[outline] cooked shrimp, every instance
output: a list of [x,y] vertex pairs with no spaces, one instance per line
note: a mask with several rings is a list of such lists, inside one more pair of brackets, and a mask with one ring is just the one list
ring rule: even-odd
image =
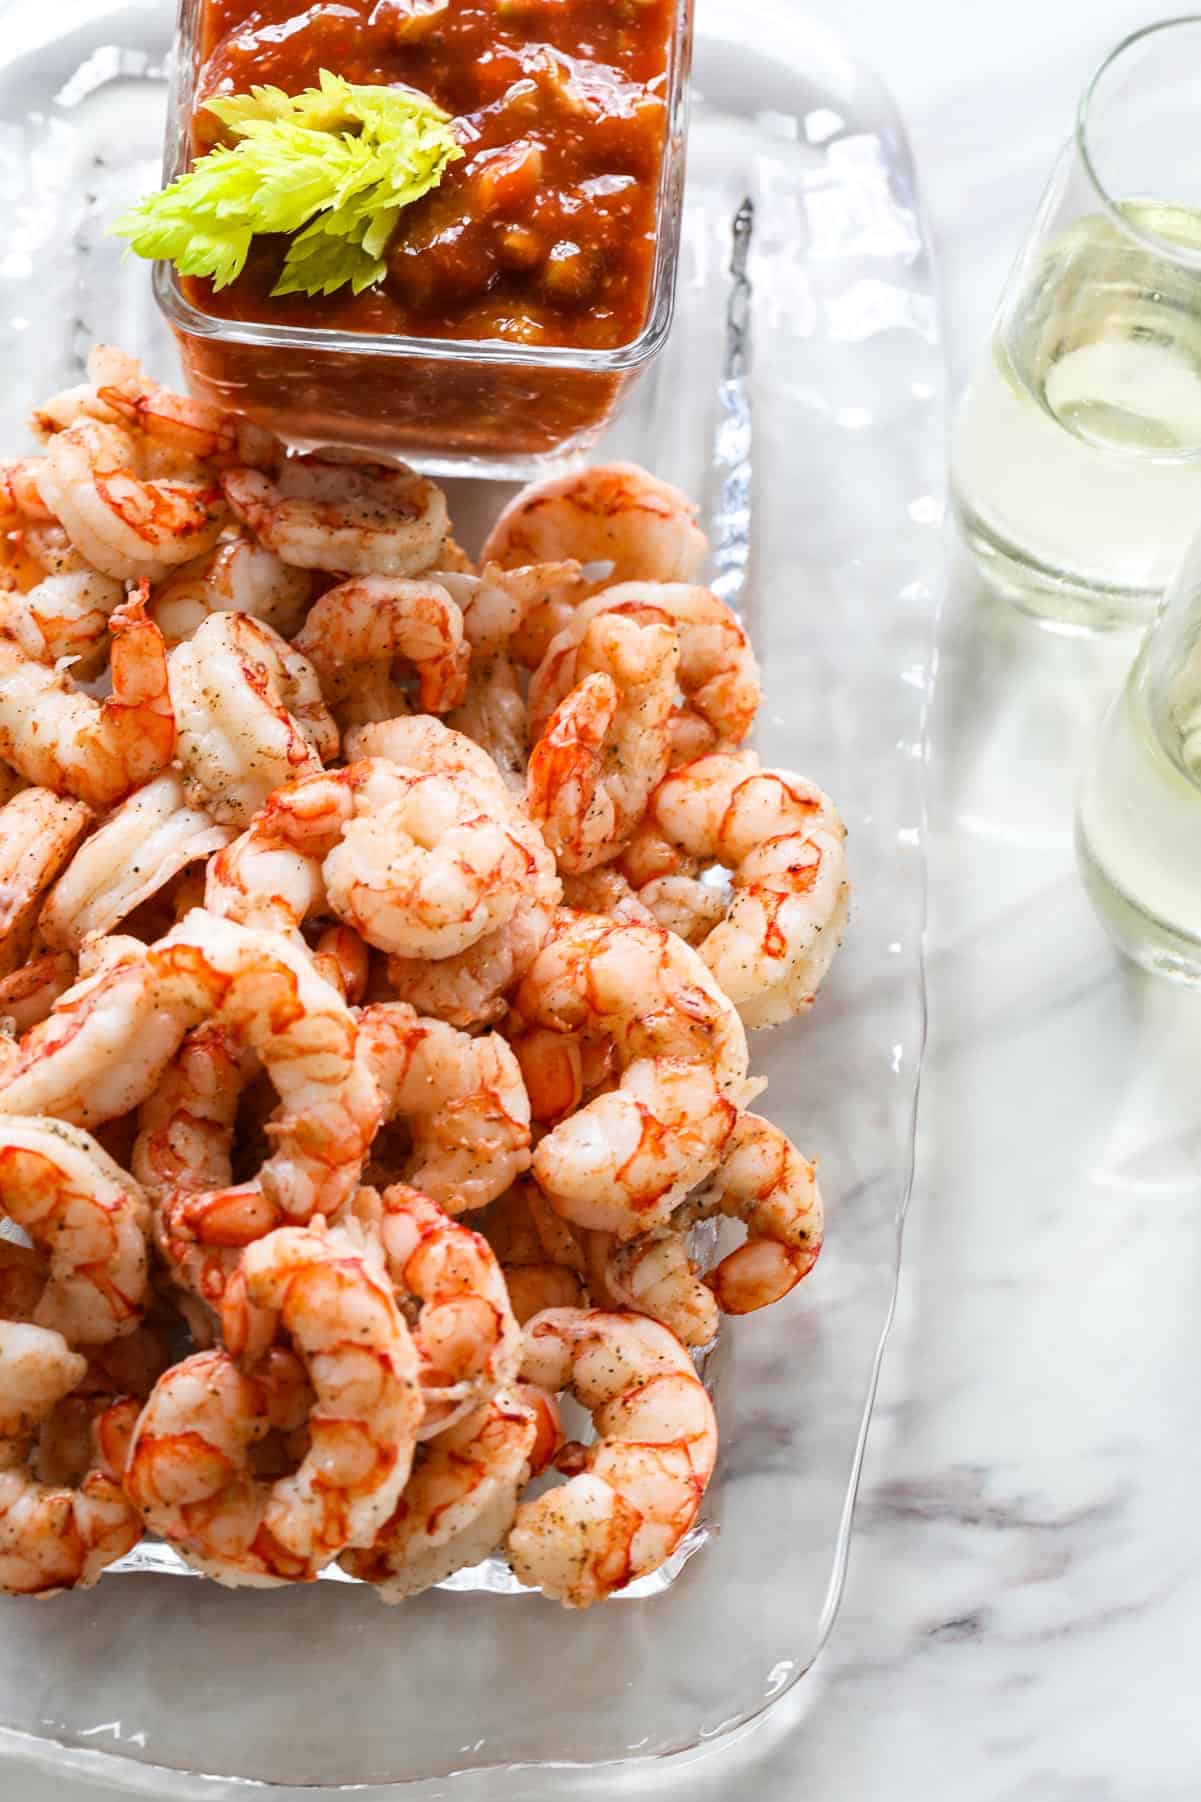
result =
[[42,521],[24,520],[19,534],[26,554],[42,573],[26,586],[36,586],[37,581],[48,576],[87,573],[99,575],[72,544],[64,528],[56,521]]
[[360,1188],[353,1205],[354,1216],[380,1247],[399,1302],[410,1321],[418,1353],[425,1415],[417,1436],[427,1440],[516,1379],[521,1352],[521,1337],[498,1262],[487,1240],[452,1218],[430,1198],[404,1183],[391,1185],[382,1194],[373,1188]]
[[323,700],[316,673],[304,656],[263,623],[240,613],[211,614],[187,643],[177,646],[169,660],[170,688],[179,728],[179,755],[191,804],[203,806],[221,823],[245,827],[273,790],[290,779],[315,772],[338,753],[338,732]]
[[539,663],[550,640],[569,623],[575,606],[590,592],[578,561],[566,560],[507,569],[494,562],[485,563],[478,575],[438,570],[434,576],[445,583],[463,611],[465,633],[474,651],[508,651],[530,669]]
[[321,865],[354,812],[353,774],[345,770],[320,772],[280,787],[269,797],[242,834],[210,860],[206,873],[205,906],[209,911],[247,926],[272,930],[300,943],[300,927],[308,916],[324,908],[326,897]]
[[582,1278],[566,1267],[546,1261],[536,1264],[505,1267],[505,1278],[514,1315],[520,1325],[524,1325],[533,1317],[549,1308],[579,1307],[585,1304],[587,1298]]
[[690,1190],[716,1167],[730,1133],[747,1073],[746,1039],[740,1020],[695,953],[669,933],[566,912],[519,988],[513,1008],[519,1027],[540,1026],[565,1034],[604,1035],[611,1039],[623,1071],[617,1091],[600,1094],[542,1138],[533,1157],[533,1174],[559,1213],[579,1224],[631,1239],[662,1223]]
[[690,581],[696,576],[707,552],[707,540],[696,524],[697,509],[681,491],[654,477],[636,464],[619,462],[549,479],[524,489],[503,511],[482,549],[481,560],[509,568],[564,559],[609,566],[609,580]]
[[[38,1484],[58,1489],[79,1487],[100,1455],[108,1474],[120,1481],[122,1461],[141,1403],[130,1395],[114,1399],[113,1395],[93,1387],[91,1368],[78,1389],[57,1403],[38,1426],[26,1453],[26,1471]],[[126,1504],[132,1524],[141,1529],[134,1510]]]
[[577,911],[595,914],[632,924],[653,927],[659,924],[667,925],[672,930],[679,930],[666,921],[660,921],[620,869],[610,863],[588,871],[566,874],[563,879],[565,905]]
[[690,1060],[662,1057],[638,1059],[624,1071],[618,1091],[602,1094],[552,1129],[535,1150],[532,1167],[535,1177],[554,1206],[566,1218],[586,1227],[614,1233],[623,1240],[637,1237],[662,1223],[689,1191],[716,1166],[733,1125],[734,1106],[722,1092],[710,1065]]
[[45,1289],[32,1316],[35,1324],[60,1332],[71,1345],[99,1345],[135,1328],[142,1317],[149,1293],[147,1242],[150,1209],[140,1188],[89,1135],[56,1119],[9,1116],[0,1119],[0,1211],[25,1231],[49,1259]]
[[[578,562],[569,560],[508,569],[503,578],[522,601],[522,618],[511,634],[509,644],[513,657],[527,669],[537,668],[554,637],[569,624],[576,608],[592,591]],[[496,566],[487,565],[484,577],[490,576]]]
[[687,1348],[704,1347],[716,1336],[719,1320],[719,1305],[711,1289],[704,1283],[688,1250],[686,1231],[663,1228],[623,1246],[608,1233],[584,1233],[589,1293],[594,1305],[646,1315],[666,1326]]
[[448,714],[448,723],[484,749],[514,795],[524,796],[527,758],[527,726],[526,703],[513,661],[502,652],[473,650],[466,692],[463,703]]
[[381,1115],[381,1099],[372,1078],[356,1055],[357,1033],[354,1019],[338,991],[320,976],[306,951],[294,948],[275,934],[249,930],[197,908],[149,952],[159,1003],[186,1027],[207,1018],[219,1020],[259,1056],[279,1094],[282,1108],[270,1126],[274,1149],[256,1178],[264,1203],[283,1217],[305,1222],[318,1212],[333,1213],[350,1198]]
[[28,1440],[43,1422],[87,1377],[88,1362],[81,1353],[73,1352],[61,1334],[45,1326],[34,1326],[26,1321],[1,1321],[0,1326],[0,1377],[4,1386],[0,1400],[0,1439],[7,1440]]
[[578,653],[577,668],[582,678],[550,716],[531,752],[527,784],[530,811],[565,871],[582,871],[618,857],[668,765],[668,734],[679,642],[671,629],[661,625],[639,626],[615,616],[603,615],[590,625]]
[[462,610],[465,635],[472,651],[466,694],[461,705],[451,713],[449,723],[485,748],[513,792],[524,794],[527,753],[526,703],[515,660],[515,634],[520,632],[523,649],[537,638],[538,628],[531,620],[567,622],[573,598],[587,591],[578,564],[564,563],[507,571],[489,563],[478,577],[438,574]]
[[535,1184],[524,1179],[481,1213],[477,1224],[500,1261],[515,1318],[522,1324],[547,1307],[577,1307],[584,1301],[585,1235],[555,1214]]
[[557,1034],[552,1027],[530,1027],[519,1032],[511,1021],[506,1035],[518,1061],[530,1101],[530,1113],[540,1126],[553,1126],[567,1114],[572,1114],[586,1097],[597,1096],[607,1088],[617,1088],[617,1056],[611,1038],[602,1034]]
[[357,1055],[382,1095],[387,1118],[405,1120],[412,1136],[412,1150],[402,1175],[414,1186],[454,1213],[484,1206],[509,1187],[530,1164],[530,1121],[528,1101],[516,1060],[506,1042],[493,1032],[473,1038],[438,1020],[422,1018],[405,1003],[378,1003],[360,1011]]
[[678,682],[683,702],[673,708],[670,725],[671,763],[679,764],[716,749],[735,749],[748,735],[760,703],[760,681],[756,660],[746,632],[728,606],[708,589],[685,584],[635,581],[608,588],[578,606],[566,628],[552,641],[532,680],[530,694],[531,730],[536,733],[542,721],[580,679],[580,654],[596,619],[607,616],[669,627],[679,634]]
[[388,981],[392,993],[406,999],[429,1015],[462,1027],[477,1027],[497,1021],[506,1011],[505,995],[520,979],[544,941],[554,911],[558,890],[549,874],[541,875],[541,891],[519,906],[508,926],[482,939],[457,957],[429,960],[393,956],[388,959]]
[[[616,827],[616,808],[603,782],[604,752],[620,706],[617,686],[608,675],[598,672],[587,677],[552,713],[531,752],[526,785],[528,805],[563,873],[593,868],[607,854],[615,858],[623,846]],[[615,756],[612,760],[620,772],[620,762]]]
[[844,848],[845,828],[827,796],[792,772],[760,769],[752,753],[708,755],[671,773],[652,796],[646,820],[691,857],[727,866],[732,873],[732,897],[727,914],[705,938],[700,955],[750,1026],[773,1025],[807,1009],[837,950],[848,911],[850,890]]
[[486,936],[457,957],[429,960],[393,956],[388,959],[388,979],[392,992],[418,1008],[423,1013],[463,1028],[491,1024],[506,1012],[505,997],[533,961],[546,938],[561,891],[553,870],[553,859],[547,850],[544,865],[540,862],[535,885],[504,928]]
[[54,670],[30,658],[12,636],[0,632],[0,755],[32,783],[75,796],[98,808],[107,808],[167,767],[175,751],[175,725],[168,687],[165,650],[158,629],[146,618],[143,601],[137,598],[116,609],[108,622],[112,638],[112,694],[101,703],[77,689],[65,671]]
[[712,1406],[685,1350],[665,1327],[644,1317],[566,1309],[547,1311],[527,1324],[523,1376],[550,1391],[569,1389],[592,1415],[598,1440],[587,1448],[572,1444],[559,1454],[558,1465],[575,1473],[566,1484],[520,1506],[506,1548],[517,1580],[571,1607],[586,1607],[662,1567],[693,1524],[716,1460],[717,1428]]
[[443,491],[402,463],[366,463],[342,458],[334,451],[289,457],[273,478],[252,469],[231,469],[222,482],[232,510],[264,543],[291,566],[359,575],[414,576],[435,566],[449,528]]
[[313,663],[326,696],[346,725],[387,719],[409,711],[409,700],[395,673],[400,665],[410,665],[418,676],[420,711],[443,714],[460,703],[465,693],[470,650],[464,638],[462,613],[444,586],[435,581],[415,581],[364,575],[327,591],[315,604],[295,642],[297,650]]
[[745,1031],[735,1011],[696,953],[667,931],[612,921],[561,909],[553,933],[517,993],[514,1012],[520,1022],[570,1034],[607,1036],[613,1040],[621,1063],[662,1056],[706,1062],[713,1070],[723,1093],[739,1093],[746,1077],[748,1058]]
[[321,974],[337,988],[350,1005],[357,1006],[365,1000],[370,974],[370,954],[368,945],[352,928],[339,924],[325,929],[319,936],[313,950],[314,961]]
[[92,1412],[89,1466],[77,1486],[36,1482],[29,1468],[29,1435],[86,1375],[86,1361],[70,1351],[60,1334],[36,1326],[0,1323],[0,1393],[4,1397],[0,1450],[0,1589],[9,1594],[44,1595],[94,1584],[105,1568],[133,1548],[143,1533],[140,1520],[122,1490],[121,1475],[133,1407],[127,1402],[95,1406]]
[[23,523],[29,521],[45,524],[57,524],[55,512],[42,493],[41,480],[46,472],[46,464],[43,456],[0,460],[0,515],[7,523],[15,519]]
[[56,394],[35,409],[30,423],[36,436],[46,441],[82,418],[127,425],[159,451],[164,470],[201,463],[271,461],[279,452],[278,442],[268,433],[239,416],[169,390],[149,378],[136,357],[113,346],[97,344],[88,352],[86,381]]
[[[88,417],[112,424],[117,422],[116,415],[98,399],[95,382],[83,382],[57,392],[36,406],[29,418],[29,427],[35,437],[44,442],[81,418]],[[94,347],[91,356],[101,347]]]
[[511,1023],[507,1035],[520,1067],[530,1102],[531,1118],[541,1125],[553,1125],[577,1109],[583,1100],[584,1088],[582,1041],[577,1037],[539,1026],[517,1031]]
[[33,959],[0,982],[0,1022],[15,1034],[22,1035],[48,1018],[55,1004],[75,984],[77,968],[75,957],[69,953],[47,953]]
[[131,1168],[152,1200],[154,1241],[173,1281],[216,1311],[244,1247],[276,1223],[276,1209],[264,1202],[258,1183],[233,1184],[232,1152],[240,1102],[246,1087],[261,1068],[260,1060],[239,1035],[220,1021],[209,1020],[189,1033],[172,1063],[140,1109]]
[[589,1298],[584,1282],[572,1269],[548,1261],[534,1264],[505,1266],[505,1279],[513,1312],[519,1324],[524,1325],[533,1317],[549,1308],[579,1307],[586,1305]]
[[493,1247],[504,1266],[526,1265],[549,1259],[557,1265],[582,1274],[585,1268],[581,1232],[557,1214],[532,1180],[524,1177],[479,1216],[478,1226]]
[[643,816],[623,850],[617,870],[629,889],[618,918],[628,910],[631,900],[649,912],[656,923],[672,931],[691,945],[699,946],[725,915],[729,900],[729,880],[717,868],[706,872],[700,859],[688,856],[671,842],[649,816]]
[[296,931],[307,913],[324,902],[366,941],[386,951],[424,960],[454,956],[506,926],[523,903],[546,853],[536,829],[468,777],[407,770],[378,758],[287,785],[273,794],[239,841],[212,863],[207,895],[213,910],[245,922]]
[[323,863],[323,875],[331,909],[370,943],[399,956],[437,959],[455,956],[509,923],[536,872],[539,848],[535,829],[515,815],[498,821],[492,817],[488,796],[462,779],[384,767],[356,792],[357,813]]
[[473,786],[489,791],[499,816],[513,811],[514,802],[491,755],[467,735],[432,715],[415,714],[369,723],[352,729],[346,736],[345,749],[350,761],[379,758],[426,773],[469,778]]
[[218,541],[224,517],[220,488],[210,479],[155,478],[150,474],[142,445],[131,431],[82,416],[52,438],[37,475],[38,490],[80,554],[97,570],[124,581],[157,580],[170,568],[204,553]]
[[[413,1343],[377,1262],[335,1231],[285,1228],[249,1246],[225,1299],[224,1318],[229,1351],[202,1352],[162,1376],[137,1423],[126,1472],[126,1491],[147,1522],[197,1568],[227,1584],[269,1585],[310,1579],[348,1546],[368,1546],[390,1515],[407,1480],[422,1409]],[[272,1427],[293,1428],[307,1423],[308,1449],[295,1473],[269,1482],[252,1474],[249,1451]],[[291,1380],[276,1390],[271,1381],[275,1334],[287,1334],[311,1384],[312,1399],[304,1422],[303,1394]]]
[[450,532],[444,539],[438,553],[439,573],[460,576],[468,576],[477,574],[475,562]]
[[48,576],[24,592],[6,593],[0,613],[4,630],[20,643],[25,653],[39,662],[52,665],[62,658],[72,658],[75,676],[95,676],[108,655],[110,617],[125,598],[124,584],[109,576],[85,567]]
[[753,1113],[741,1112],[717,1168],[702,1189],[686,1203],[675,1225],[719,1215],[744,1221],[748,1230],[745,1242],[721,1260],[706,1278],[723,1312],[741,1315],[769,1305],[791,1291],[812,1269],[822,1248],[823,1207],[813,1164],[804,1159],[781,1130]]
[[338,992],[319,975],[308,953],[273,934],[251,931],[196,908],[152,949],[130,939],[105,940],[102,963],[59,1002],[48,1019],[22,1039],[15,1065],[0,1081],[0,1114],[41,1110],[88,1125],[130,1112],[152,1093],[190,1027],[210,1017],[223,1022],[260,1056],[282,1099],[282,1111],[271,1127],[276,1148],[258,1176],[265,1202],[296,1220],[335,1210],[352,1194],[365,1153],[380,1119],[381,1101],[368,1074],[355,1059],[355,1022]]
[[80,1484],[93,1464],[96,1450],[96,1430],[99,1425],[104,1452],[114,1474],[120,1476],[129,1439],[142,1403],[172,1359],[169,1337],[162,1323],[145,1323],[126,1337],[89,1351],[83,1375],[70,1393],[59,1399],[37,1422],[28,1467],[39,1482],[56,1486]]
[[192,638],[208,617],[215,612],[237,612],[257,619],[287,640],[299,630],[312,595],[313,579],[310,571],[291,568],[270,550],[247,537],[224,538],[214,550],[182,567],[155,588],[148,611],[162,633],[169,650]]
[[68,862],[93,816],[83,802],[60,797],[47,789],[32,787],[20,792],[0,808],[0,975],[7,976],[26,958],[28,931],[43,894]]
[[[71,544],[63,528],[53,521],[35,521],[17,513],[10,507],[4,486],[4,467],[0,463],[0,590],[5,596],[4,606],[21,615],[23,598],[51,577],[87,575],[96,579],[95,595],[100,595],[99,584],[114,581],[93,571]],[[21,630],[31,633],[31,647],[43,642],[40,626],[23,622]],[[116,601],[124,597],[124,584],[117,584]],[[46,610],[48,618],[53,619],[58,610],[51,604]],[[80,599],[81,606],[87,598],[86,592]],[[64,617],[69,617],[69,610],[64,608]]]
[[186,1024],[161,1004],[147,948],[134,938],[112,937],[80,959],[80,979],[56,1000],[48,1015],[24,1033],[10,1067],[0,1073],[0,1114],[47,1114],[83,1127],[92,1127],[128,1113],[150,1094],[176,1051]]
[[350,1575],[375,1585],[382,1600],[393,1604],[441,1582],[459,1570],[482,1561],[500,1544],[512,1526],[521,1490],[547,1463],[563,1439],[553,1398],[527,1384],[507,1388],[418,1448],[412,1474],[394,1511],[368,1549],[344,1553],[339,1563]]
[[233,829],[216,824],[208,813],[187,804],[183,779],[169,770],[128,797],[87,840],[46,898],[39,920],[39,937],[48,946],[78,951],[89,934],[108,932],[187,867],[206,858],[231,840]]
[[[811,1270],[821,1250],[823,1211],[814,1170],[779,1129],[747,1111],[739,1115],[718,1168],[702,1188],[677,1209],[668,1226],[624,1246],[602,1233],[583,1234],[590,1294],[599,1306],[635,1309],[662,1322],[688,1346],[706,1345],[717,1331],[718,1311],[740,1315],[771,1304],[790,1292]],[[703,1278],[687,1249],[688,1227],[716,1214],[741,1219],[747,1224],[747,1239]]]
[[231,1143],[241,1091],[258,1068],[258,1059],[224,1022],[209,1020],[189,1032],[171,1065],[140,1110],[132,1164],[133,1172],[152,1198],[167,1197],[182,1186],[202,1190],[224,1186],[231,1181]]
[[97,345],[90,354],[88,367],[98,406],[184,461],[184,465],[238,465],[271,466],[282,452],[274,436],[239,414],[227,413],[209,403],[177,393],[148,378],[137,359],[111,347]]
[[71,1348],[59,1331],[34,1324],[6,1319],[0,1325],[0,1436],[6,1440],[30,1435],[51,1410],[83,1381],[88,1369],[87,1358]]

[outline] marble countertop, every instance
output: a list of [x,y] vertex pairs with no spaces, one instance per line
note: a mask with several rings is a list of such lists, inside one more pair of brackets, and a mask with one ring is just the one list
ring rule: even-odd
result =
[[[1186,1674],[1191,1622],[1201,1614],[1200,1418],[1201,1110],[1195,1076],[1201,1040],[1201,999],[1146,978],[1118,958],[1093,917],[1075,873],[1070,822],[1076,771],[1099,712],[1133,655],[1130,636],[1095,642],[1055,637],[980,595],[962,565],[952,566],[932,727],[929,962],[931,1030],[898,1314],[869,1449],[844,1607],[799,1718],[775,1726],[742,1776],[699,1793],[828,1802],[1162,1802],[1201,1794],[1201,1722]],[[1084,80],[1105,49],[1156,13],[1115,0],[1055,9],[1023,0],[989,11],[932,0],[841,0],[837,26],[889,81],[907,121],[940,258],[955,386],[967,375]]]
[[[1058,639],[981,597],[960,565],[950,581],[932,732],[929,955],[931,1030],[900,1300],[868,1453],[845,1601],[828,1646],[812,1676],[739,1744],[639,1785],[639,1794],[727,1802],[1172,1802],[1201,1794],[1201,1719],[1188,1673],[1191,1630],[1201,1612],[1201,1104],[1198,1100],[1201,999],[1154,983],[1121,962],[1093,918],[1075,874],[1070,830],[1075,772],[1099,709],[1132,655],[1132,641]],[[1091,66],[1111,43],[1153,14],[1117,0],[1051,7],[1043,0],[1012,0],[997,10],[943,0],[841,0],[829,18],[892,85],[909,126],[943,269],[951,356],[957,384],[984,339],[992,306]],[[62,1785],[30,1778],[19,1802],[66,1802]]]

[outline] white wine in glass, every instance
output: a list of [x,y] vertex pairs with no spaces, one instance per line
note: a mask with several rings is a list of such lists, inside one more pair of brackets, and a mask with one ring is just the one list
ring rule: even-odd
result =
[[[1082,101],[1075,138],[1064,153],[1001,303],[990,349],[959,407],[952,440],[952,499],[966,542],[989,580],[1018,603],[1065,626],[1088,627],[1148,618],[1201,521],[1201,129],[1201,20],[1183,20],[1135,34],[1102,66]],[[1155,182],[1184,189],[1183,199],[1154,200]]]
[[1121,948],[1142,966],[1178,981],[1201,984],[1201,540],[1199,536],[1173,578],[1160,615],[1148,633],[1123,690],[1103,724],[1082,781],[1077,812],[1077,849],[1082,876],[1102,919]]

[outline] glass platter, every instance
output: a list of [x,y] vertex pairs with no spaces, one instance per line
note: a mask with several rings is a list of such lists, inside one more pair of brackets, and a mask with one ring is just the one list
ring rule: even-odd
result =
[[[651,1762],[718,1740],[770,1706],[806,1673],[831,1626],[841,1590],[861,1455],[897,1278],[924,1030],[924,726],[933,672],[943,461],[943,367],[931,266],[905,136],[880,85],[786,0],[699,0],[689,181],[677,321],[669,348],[598,455],[633,455],[701,498],[715,550],[714,581],[747,618],[765,673],[757,746],[767,761],[802,769],[835,797],[847,821],[856,901],[845,949],[810,1016],[752,1041],[754,1068],[771,1080],[762,1108],[820,1163],[828,1211],[827,1245],[814,1275],[782,1305],[728,1325],[707,1366],[724,1435],[718,1471],[685,1556],[649,1592],[577,1616],[519,1590],[494,1563],[395,1609],[346,1581],[263,1594],[186,1580],[160,1547],[143,1548],[94,1590],[41,1603],[0,1598],[0,1794],[25,1763],[163,1798],[221,1798],[287,1787],[392,1786],[408,1798],[639,1793]],[[126,262],[103,228],[123,204],[158,180],[171,9],[163,0],[0,0],[0,185],[8,227],[0,262],[0,447],[20,449],[30,405],[80,376],[88,346],[99,337],[138,351],[164,376],[176,366],[143,263]],[[469,546],[502,497],[494,487],[456,484],[451,509]]]

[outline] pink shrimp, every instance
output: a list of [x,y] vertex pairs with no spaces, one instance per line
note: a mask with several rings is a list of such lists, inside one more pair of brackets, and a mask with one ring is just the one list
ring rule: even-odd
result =
[[685,1350],[666,1328],[644,1317],[554,1308],[527,1323],[523,1376],[550,1391],[569,1389],[592,1414],[598,1437],[592,1446],[567,1445],[556,1460],[571,1480],[520,1506],[506,1548],[517,1579],[572,1608],[586,1607],[661,1567],[693,1525],[717,1455],[717,1426],[712,1406]]
[[522,1339],[509,1302],[503,1275],[487,1240],[454,1219],[429,1198],[405,1184],[395,1184],[382,1192],[361,1188],[353,1205],[354,1216],[379,1243],[401,1306],[418,1308],[413,1331],[418,1352],[426,1413],[418,1437],[429,1438],[516,1379]]
[[421,712],[442,714],[461,704],[465,694],[470,651],[464,637],[462,612],[439,581],[407,581],[381,576],[362,576],[329,589],[313,607],[294,645],[315,667],[326,697],[346,724],[390,718],[409,709],[405,694],[393,678],[394,667],[403,662],[417,670]]
[[66,671],[52,669],[29,657],[12,637],[0,634],[0,754],[30,781],[61,794],[71,794],[97,808],[106,809],[164,770],[174,754],[176,737],[164,645],[158,630],[145,615],[144,595],[116,609],[108,622],[113,638],[111,667],[112,694],[101,703],[76,688]]
[[9,1594],[46,1596],[94,1584],[106,1568],[134,1547],[142,1535],[142,1524],[122,1489],[121,1476],[137,1404],[128,1400],[95,1403],[86,1407],[87,1440],[79,1482],[36,1481],[30,1466],[31,1435],[87,1376],[86,1359],[70,1351],[59,1333],[38,1326],[0,1322],[0,1389],[4,1398],[0,1434],[0,1589]]
[[[310,1579],[348,1546],[369,1545],[393,1510],[407,1479],[422,1409],[414,1348],[381,1268],[341,1234],[318,1227],[279,1229],[248,1248],[225,1298],[223,1317],[228,1349],[198,1354],[169,1369],[156,1385],[137,1423],[125,1475],[126,1492],[146,1521],[196,1567],[227,1584],[267,1585]],[[295,1473],[270,1480],[253,1474],[250,1449],[272,1429],[293,1430],[307,1424],[308,1448]]]
[[570,690],[547,721],[531,753],[527,785],[529,807],[564,871],[584,871],[618,856],[668,767],[668,732],[678,655],[677,635],[667,625],[641,625],[604,614],[589,627],[576,659],[577,686]]
[[646,822],[691,858],[731,870],[731,898],[725,917],[704,937],[700,955],[750,1027],[779,1023],[809,1008],[840,943],[849,908],[850,886],[845,853],[845,828],[832,802],[808,781],[787,771],[761,769],[753,752],[705,756],[670,773],[651,797]]
[[374,1585],[383,1602],[397,1603],[484,1559],[505,1537],[513,1523],[521,1490],[551,1459],[563,1438],[554,1399],[528,1383],[503,1390],[418,1448],[413,1473],[393,1513],[369,1549],[344,1553],[339,1563],[350,1575]]

